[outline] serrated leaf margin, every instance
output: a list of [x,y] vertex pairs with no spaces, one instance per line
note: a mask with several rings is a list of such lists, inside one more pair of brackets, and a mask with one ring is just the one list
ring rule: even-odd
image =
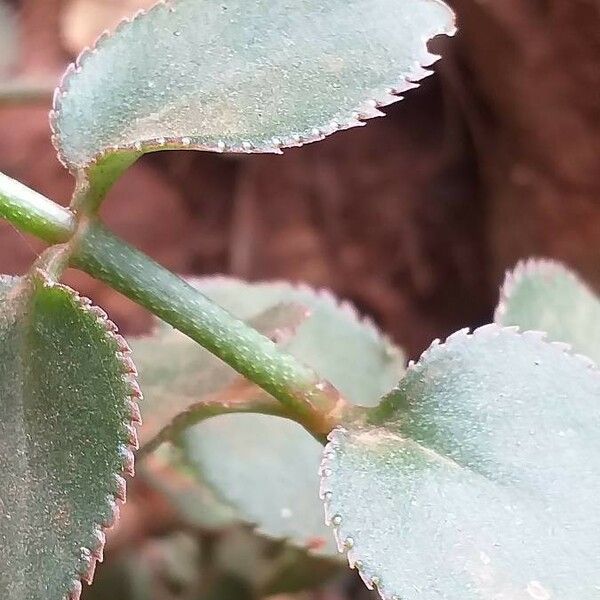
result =
[[[319,472],[321,480],[319,494],[324,506],[326,524],[332,528],[339,552],[345,554],[351,569],[356,569],[365,585],[370,590],[376,589],[382,600],[400,600],[400,596],[395,594],[385,594],[381,576],[364,561],[355,545],[352,533],[344,530],[343,515],[333,512],[331,505],[334,493],[329,481],[333,474],[337,454],[341,442],[348,433],[348,428],[339,425],[328,436],[328,442],[324,448]],[[472,337],[483,337],[492,338],[504,334],[522,336],[538,343],[547,344],[556,348],[568,358],[581,362],[595,377],[600,377],[600,368],[588,357],[574,352],[570,344],[548,340],[546,332],[531,330],[521,331],[518,326],[503,326],[492,322],[471,331],[467,328],[461,329],[447,337],[443,343],[437,338],[421,355],[418,361],[410,361],[406,373],[419,373],[423,362],[435,353],[443,350],[454,342]],[[550,268],[557,265],[552,261],[547,261]]]
[[108,317],[107,313],[99,307],[94,305],[91,300],[66,285],[52,281],[42,269],[34,269],[33,275],[40,281],[43,287],[61,289],[73,299],[76,306],[84,313],[93,317],[104,332],[105,339],[116,347],[116,357],[120,364],[123,381],[129,392],[124,401],[131,417],[123,423],[123,428],[128,437],[128,443],[119,448],[123,458],[121,471],[114,474],[115,492],[107,495],[107,505],[110,510],[110,517],[103,522],[95,525],[93,534],[96,542],[91,548],[82,547],[80,550],[87,563],[84,571],[75,573],[70,589],[64,596],[65,600],[80,600],[82,589],[82,582],[92,584],[97,563],[103,561],[107,530],[111,529],[117,522],[120,514],[120,506],[126,502],[126,476],[134,477],[134,451],[138,449],[137,429],[141,423],[141,419],[138,401],[143,398],[137,380],[137,372],[131,357],[131,351],[126,341],[118,332],[118,328]]
[[[333,121],[324,127],[312,129],[309,135],[292,134],[284,138],[272,138],[269,143],[259,147],[254,146],[250,141],[243,141],[236,145],[227,147],[222,140],[215,145],[194,143],[190,137],[174,138],[163,137],[105,149],[85,165],[69,164],[62,150],[58,128],[58,121],[62,99],[68,95],[71,78],[85,67],[86,60],[100,49],[105,41],[138,19],[148,16],[154,11],[167,9],[172,12],[176,12],[176,0],[158,0],[156,4],[148,9],[141,9],[131,16],[123,19],[112,32],[105,30],[90,47],[85,48],[67,68],[54,92],[49,118],[52,142],[62,165],[74,175],[80,170],[86,171],[103,161],[107,156],[119,152],[141,153],[173,149],[178,150],[185,149],[225,153],[262,153],[281,154],[284,148],[300,147],[306,144],[319,141],[336,132],[364,125],[367,120],[386,115],[379,109],[404,99],[402,93],[418,87],[418,82],[434,72],[426,68],[439,60],[442,56],[428,52],[427,45],[428,39],[423,40],[425,47],[422,59],[418,60],[404,73],[400,75],[403,81],[391,84],[380,96],[366,99],[352,111],[352,118],[346,124]],[[453,36],[457,30],[454,22],[451,27],[436,34]]]
[[499,300],[494,313],[494,322],[501,323],[507,311],[509,303],[515,290],[524,279],[537,275],[560,275],[569,279],[575,284],[583,288],[592,295],[594,294],[590,287],[574,272],[560,262],[552,259],[531,257],[527,259],[519,261],[513,269],[509,269],[505,271],[505,277],[500,290]]

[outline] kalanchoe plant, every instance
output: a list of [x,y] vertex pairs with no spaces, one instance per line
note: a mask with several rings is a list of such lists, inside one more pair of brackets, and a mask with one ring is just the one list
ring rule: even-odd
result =
[[[430,72],[424,69],[436,59],[426,48],[432,36],[454,33],[453,12],[439,0],[279,0],[166,0],[105,36],[70,67],[56,93],[51,118],[54,143],[77,183],[69,210],[0,174],[0,215],[51,244],[26,275],[0,279],[0,598],[59,600],[79,598],[82,580],[91,581],[104,547],[105,529],[113,524],[125,495],[125,474],[133,474],[133,450],[138,444],[140,389],[128,345],[102,310],[58,282],[67,266],[80,268],[152,311],[158,318],[153,334],[131,341],[146,399],[141,405],[145,424],[140,433],[140,477],[167,498],[190,530],[228,532],[210,540],[226,575],[213,578],[215,598],[234,587],[239,598],[296,590],[340,571],[340,551],[383,599],[564,600],[596,598],[600,584],[600,514],[596,501],[600,488],[600,377],[597,369],[600,311],[597,298],[573,277],[555,264],[528,262],[507,279],[494,324],[452,335],[406,368],[402,352],[354,309],[325,292],[281,282],[253,284],[221,277],[184,281],[105,230],[97,211],[114,181],[145,152],[184,148],[222,152],[272,152],[318,140],[340,129],[360,125]],[[178,536],[160,542],[160,568],[177,572],[176,579],[190,583],[182,556],[196,557],[195,539]],[[131,556],[141,590],[152,588],[152,572],[139,555]],[[238,560],[240,543],[257,562]]]

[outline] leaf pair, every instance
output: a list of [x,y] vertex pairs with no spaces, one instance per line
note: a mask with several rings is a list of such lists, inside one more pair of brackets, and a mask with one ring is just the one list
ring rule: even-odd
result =
[[[344,2],[237,0],[166,0],[107,36],[70,67],[55,97],[50,123],[61,159],[78,178],[75,206],[81,195],[87,212],[94,212],[115,180],[141,153],[166,148],[192,148],[235,151],[278,152],[281,147],[300,145],[381,114],[377,108],[399,99],[396,94],[413,87],[436,57],[425,46],[433,35],[454,32],[453,13],[439,0],[353,0]],[[0,494],[0,596],[55,600],[80,593],[79,577],[90,579],[103,543],[102,527],[114,519],[114,497],[124,497],[124,481],[116,474],[133,462],[128,445],[136,440],[129,422],[137,416],[128,396],[138,394],[136,383],[123,371],[133,371],[123,343],[102,313],[88,306],[71,291],[35,273],[21,280],[3,280],[0,310],[3,355],[0,406],[1,445],[0,476],[4,482]],[[331,376],[343,388],[357,387],[361,401],[377,398],[369,394],[387,379],[370,383],[357,370],[330,362]],[[298,428],[303,443],[312,443],[316,461],[316,443]],[[314,342],[297,351],[312,354]],[[395,353],[385,359],[394,364]]]

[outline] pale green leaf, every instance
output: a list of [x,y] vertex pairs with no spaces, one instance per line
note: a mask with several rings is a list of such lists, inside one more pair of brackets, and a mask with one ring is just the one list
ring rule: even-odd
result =
[[259,414],[231,414],[218,416],[205,421],[186,432],[183,437],[183,447],[189,461],[224,502],[236,508],[239,518],[256,525],[259,532],[272,538],[289,540],[291,544],[323,555],[338,556],[334,541],[324,522],[323,511],[318,495],[319,480],[318,471],[322,446],[299,425],[289,419]]
[[302,0],[168,0],[122,24],[113,35],[103,37],[92,51],[85,52],[68,71],[56,96],[52,118],[56,144],[62,159],[72,171],[86,169],[101,157],[116,153],[134,154],[166,148],[191,148],[215,150],[268,152],[320,139],[331,132],[361,124],[360,120],[382,114],[376,108],[398,100],[397,94],[414,87],[416,82],[430,72],[424,69],[438,58],[427,50],[426,41],[438,34],[454,33],[454,13],[440,0]]
[[507,273],[495,315],[495,321],[504,325],[515,325],[524,330],[536,330],[546,332],[551,340],[565,342],[572,345],[573,349],[600,363],[600,300],[576,275],[565,267],[553,261],[531,259],[517,265],[514,271]]
[[[225,501],[238,509],[241,517],[257,526],[262,533],[277,538],[286,538],[293,544],[326,555],[337,555],[331,536],[325,525],[318,495],[318,468],[322,446],[296,423],[272,416],[248,414],[220,416],[203,422],[184,434],[183,443],[191,461],[208,484],[212,486]],[[305,286],[293,286],[284,282],[251,284],[231,279],[211,278],[194,282],[201,291],[240,318],[252,318],[255,314],[281,302],[293,302],[306,305],[312,313],[284,348],[314,368],[319,374],[338,386],[348,399],[355,404],[372,405],[385,393],[390,390],[404,371],[403,355],[369,322],[359,318],[355,309],[348,302],[341,302],[325,291],[317,292]]]
[[519,333],[492,324],[469,335],[460,331],[441,345],[433,345],[364,424],[351,424],[333,431],[323,456],[321,492],[339,543],[369,586],[376,586],[384,599],[423,600],[453,599],[470,600],[596,600],[600,583],[600,511],[597,506],[600,487],[600,373],[591,362],[565,351],[564,345],[547,343],[538,333]]
[[132,446],[136,444],[132,422],[139,418],[133,396],[139,395],[126,345],[104,313],[66,287],[49,282],[41,271],[35,270],[32,275],[22,278],[3,277],[0,283],[0,597],[7,600],[24,599],[64,600],[67,596],[77,598],[81,589],[80,579],[90,580],[104,544],[103,528],[113,523],[117,513],[117,499],[124,500],[125,482],[121,474],[133,470]]
[[151,454],[147,456],[138,469],[138,477],[142,478],[165,498],[177,515],[180,521],[190,528],[206,531],[218,531],[239,522],[236,511],[217,498],[214,492],[201,478],[197,470],[191,468],[181,455],[181,450],[177,447],[170,443],[164,443]]

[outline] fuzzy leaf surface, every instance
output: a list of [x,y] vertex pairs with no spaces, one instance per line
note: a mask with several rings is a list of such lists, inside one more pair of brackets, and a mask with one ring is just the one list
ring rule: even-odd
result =
[[360,119],[380,115],[375,107],[397,101],[396,94],[416,86],[412,83],[430,73],[422,67],[432,64],[437,57],[428,52],[426,42],[435,35],[454,33],[454,13],[439,0],[337,0],[325,3],[320,0],[200,0],[167,0],[119,27],[112,35],[101,38],[94,50],[84,53],[68,71],[56,97],[52,118],[56,143],[63,161],[74,171],[85,169],[100,157],[120,152],[138,153],[165,148],[191,148],[217,150],[270,152],[322,138],[329,133],[360,124]]
[[0,597],[10,600],[20,598],[59,600],[79,597],[81,579],[91,580],[96,560],[100,558],[104,541],[103,528],[112,524],[116,516],[116,499],[124,500],[125,482],[120,474],[133,469],[133,457],[130,447],[136,444],[131,422],[138,414],[131,397],[137,389],[129,373],[132,369],[122,338],[115,335],[113,326],[102,312],[96,310],[67,287],[49,282],[36,270],[32,275],[23,278],[1,277],[0,282],[0,482]]
[[591,363],[532,333],[521,334],[492,324],[470,335],[462,331],[427,351],[364,424],[351,424],[333,431],[323,457],[321,494],[339,543],[369,586],[376,586],[384,599],[427,600],[458,598],[465,600],[591,600],[597,597],[600,580],[600,512],[597,501],[600,488],[600,373]]
[[569,343],[575,351],[584,354],[600,365],[600,300],[577,275],[561,264],[547,260],[530,260],[521,263],[511,272],[507,274],[495,316],[495,321],[503,325],[517,325],[523,330],[536,330],[546,332],[551,340]]

